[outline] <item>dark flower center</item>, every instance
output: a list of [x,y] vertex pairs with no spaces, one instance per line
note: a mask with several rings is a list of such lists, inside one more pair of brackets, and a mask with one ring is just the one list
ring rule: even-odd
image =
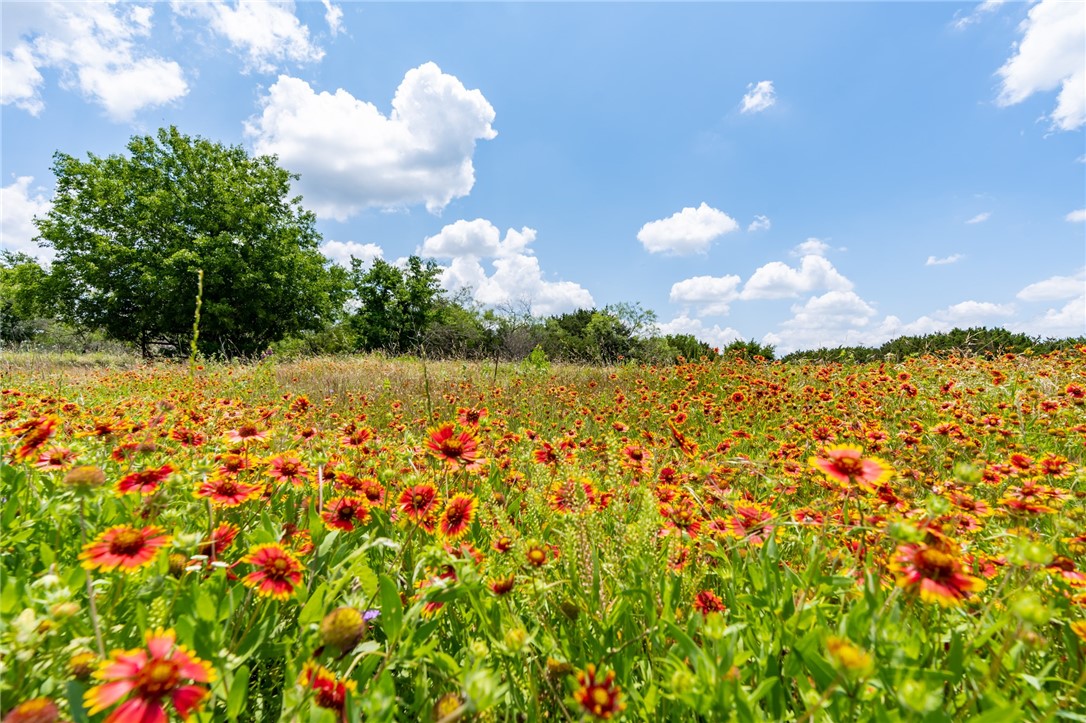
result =
[[145,543],[142,532],[130,529],[126,529],[118,532],[110,542],[109,549],[112,554],[122,556],[130,556],[140,551]]

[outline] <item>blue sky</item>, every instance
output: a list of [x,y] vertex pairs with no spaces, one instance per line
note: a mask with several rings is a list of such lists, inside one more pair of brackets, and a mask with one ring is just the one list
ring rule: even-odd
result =
[[716,346],[740,337],[773,344],[778,350],[879,343],[892,337],[970,326],[1002,326],[1042,337],[1086,335],[1086,3],[1048,0],[1032,3],[442,3],[60,3],[3,1],[2,207],[3,247],[48,256],[33,244],[32,216],[47,211],[53,190],[52,154],[123,153],[129,138],[173,123],[183,132],[278,156],[281,165],[302,176],[296,188],[317,216],[328,257],[398,260],[416,252],[439,261],[449,290],[468,289],[480,305],[550,314],[629,301],[655,311],[661,332],[693,333]]

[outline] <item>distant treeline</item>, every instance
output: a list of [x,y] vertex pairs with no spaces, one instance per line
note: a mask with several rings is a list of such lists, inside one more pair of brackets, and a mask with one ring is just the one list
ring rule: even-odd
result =
[[[253,359],[273,354],[283,357],[371,352],[428,357],[522,361],[541,366],[551,361],[607,365],[631,362],[661,364],[726,355],[767,362],[775,359],[773,346],[740,340],[718,350],[688,334],[659,334],[655,313],[636,304],[619,304],[543,317],[533,314],[529,301],[482,309],[467,290],[454,296],[440,286],[441,268],[433,261],[413,256],[400,266],[378,259],[368,263],[352,258],[350,270],[323,257],[314,215],[289,193],[293,176],[271,156],[251,157],[244,149],[186,136],[173,127],[130,140],[127,155],[75,157],[57,152],[52,169],[58,183],[51,209],[34,220],[39,244],[52,259],[47,265],[24,253],[0,252],[0,347],[69,351],[135,351],[145,358],[191,356]],[[955,330],[947,333],[897,339],[877,348],[856,347],[792,353],[784,359],[871,360],[912,354],[1042,352],[1084,343],[1084,339],[1044,341],[998,329]]]

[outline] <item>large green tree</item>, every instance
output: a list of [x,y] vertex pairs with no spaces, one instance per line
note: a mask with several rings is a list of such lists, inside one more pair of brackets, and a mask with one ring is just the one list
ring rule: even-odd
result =
[[230,356],[255,354],[288,334],[316,328],[344,303],[346,272],[330,264],[319,251],[315,217],[290,196],[291,174],[278,166],[275,156],[250,157],[244,149],[184,135],[172,127],[129,140],[127,155],[89,156],[85,161],[58,151],[52,167],[58,183],[52,209],[36,222],[41,243],[55,249],[50,281],[53,307],[61,318],[78,326],[101,329],[115,339],[136,343],[146,356],[160,348],[181,352],[191,338],[197,293],[197,270],[204,270],[199,340],[202,351]]
[[444,293],[439,283],[440,267],[432,260],[423,261],[419,256],[410,256],[403,269],[377,258],[367,267],[357,259],[352,259],[351,284],[358,307],[349,320],[361,351],[380,350],[395,354],[419,352],[426,332],[438,318],[444,303]]

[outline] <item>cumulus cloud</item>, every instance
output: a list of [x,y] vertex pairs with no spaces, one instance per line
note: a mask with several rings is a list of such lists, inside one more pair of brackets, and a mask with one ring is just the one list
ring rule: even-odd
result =
[[348,268],[352,267],[351,259],[355,258],[362,262],[364,266],[369,266],[373,260],[383,257],[383,251],[380,246],[372,243],[360,243],[352,241],[343,242],[335,240],[330,240],[321,245],[320,250],[327,258],[340,265]]
[[1073,276],[1055,276],[1029,285],[1023,288],[1015,297],[1021,300],[1029,302],[1062,300],[1077,297],[1086,293],[1086,267]]
[[813,349],[846,345],[868,344],[886,334],[886,325],[892,325],[896,321],[891,317],[881,325],[872,324],[877,312],[874,307],[850,290],[834,290],[819,296],[810,297],[806,302],[791,306],[793,317],[780,324],[779,330],[765,335],[763,342],[773,345],[779,353],[787,353],[800,349]]
[[1055,109],[1049,114],[1053,127],[1062,130],[1075,130],[1086,124],[1086,3],[1057,0],[1042,0],[1031,7],[1027,17],[1020,26],[1022,36],[1015,53],[997,72],[1002,80],[1002,86],[997,101],[1003,107],[1020,103],[1034,94],[1060,88]]
[[[5,105],[12,104],[34,115],[40,114],[45,108],[40,92],[44,82],[43,69],[57,70],[62,88],[80,92],[87,100],[102,107],[110,118],[116,121],[128,121],[140,110],[167,104],[184,96],[188,90],[180,65],[147,52],[141,45],[151,32],[153,7],[113,2],[44,2],[31,4],[18,12],[16,31],[5,31],[2,61],[2,90],[0,100]],[[5,23],[9,14],[5,8]]]
[[816,237],[809,237],[803,242],[797,245],[790,253],[792,256],[801,258],[809,255],[820,256],[824,256],[830,248],[826,242]]
[[723,277],[701,276],[689,278],[673,284],[669,297],[671,302],[696,307],[698,316],[725,315],[729,313],[731,302],[739,298],[738,287],[741,281],[740,276],[728,275]]
[[702,202],[698,208],[687,207],[667,218],[645,223],[636,236],[649,253],[667,253],[677,255],[707,252],[713,240],[725,234],[738,230],[739,226],[735,220],[723,212]]
[[[286,62],[304,63],[320,61],[324,54],[323,50],[311,42],[308,28],[297,19],[293,2],[268,2],[264,0],[238,0],[232,5],[226,1],[193,2],[174,0],[171,7],[176,14],[205,20],[212,30],[226,39],[244,59],[246,71],[272,72]],[[331,15],[330,25],[334,33],[338,26],[332,24],[332,20],[338,21],[337,10],[342,16],[342,11],[326,2],[326,18]]]
[[961,254],[951,254],[951,255],[944,257],[929,256],[924,264],[927,266],[946,265],[956,263],[965,257]]
[[799,268],[791,267],[782,262],[776,261],[770,262],[758,268],[747,281],[739,297],[745,300],[760,299],[773,299],[794,297],[817,290],[847,291],[853,288],[852,283],[837,271],[827,259],[819,255],[811,254],[802,257]]
[[988,220],[992,216],[991,212],[982,212],[972,217],[965,222],[967,224],[977,224],[982,223]]
[[8,251],[25,253],[45,261],[51,260],[54,255],[52,249],[39,247],[33,240],[37,235],[37,230],[33,223],[33,218],[43,216],[51,209],[52,203],[41,194],[31,191],[32,176],[21,176],[7,186],[0,188],[0,236],[3,240],[3,248]]
[[1015,324],[1012,329],[1035,336],[1060,338],[1073,337],[1078,337],[1086,335],[1086,292],[1068,301],[1060,307],[1050,308],[1043,313],[1019,324]]
[[689,334],[710,345],[717,348],[723,348],[732,342],[742,338],[738,331],[730,327],[722,327],[717,324],[710,326],[706,325],[701,319],[692,318],[685,314],[681,314],[667,322],[658,325],[658,330],[661,335],[682,334]]
[[[536,239],[536,231],[530,228],[508,229],[503,239],[498,228],[486,219],[476,219],[472,221],[461,220],[445,226],[436,235],[426,238],[418,250],[418,254],[452,261],[442,272],[441,284],[452,292],[470,288],[475,301],[486,306],[495,306],[526,302],[534,315],[550,315],[596,306],[589,291],[574,282],[545,280],[537,257],[529,247]],[[487,259],[492,271],[488,271],[482,262]]]
[[766,215],[756,215],[752,221],[748,226],[747,231],[750,232],[765,230],[769,230],[771,227],[771,221]]
[[468,195],[475,182],[472,158],[477,140],[492,140],[497,134],[491,125],[496,112],[479,90],[467,90],[457,77],[444,73],[431,61],[407,72],[393,99],[391,113],[386,117],[371,103],[357,99],[342,88],[333,93],[315,91],[305,81],[282,74],[264,97],[262,113],[246,123],[246,132],[258,154],[277,154],[281,165],[302,176],[296,187],[304,195],[306,205],[319,215],[342,221],[368,207],[400,207],[423,203],[431,213],[440,212],[452,199]]
[[1079,209],[1066,214],[1065,220],[1069,222],[1081,222],[1086,221],[1086,209]]
[[775,104],[776,100],[776,93],[772,81],[767,80],[754,83],[748,84],[748,93],[743,96],[740,107],[742,113],[755,113],[763,111]]

